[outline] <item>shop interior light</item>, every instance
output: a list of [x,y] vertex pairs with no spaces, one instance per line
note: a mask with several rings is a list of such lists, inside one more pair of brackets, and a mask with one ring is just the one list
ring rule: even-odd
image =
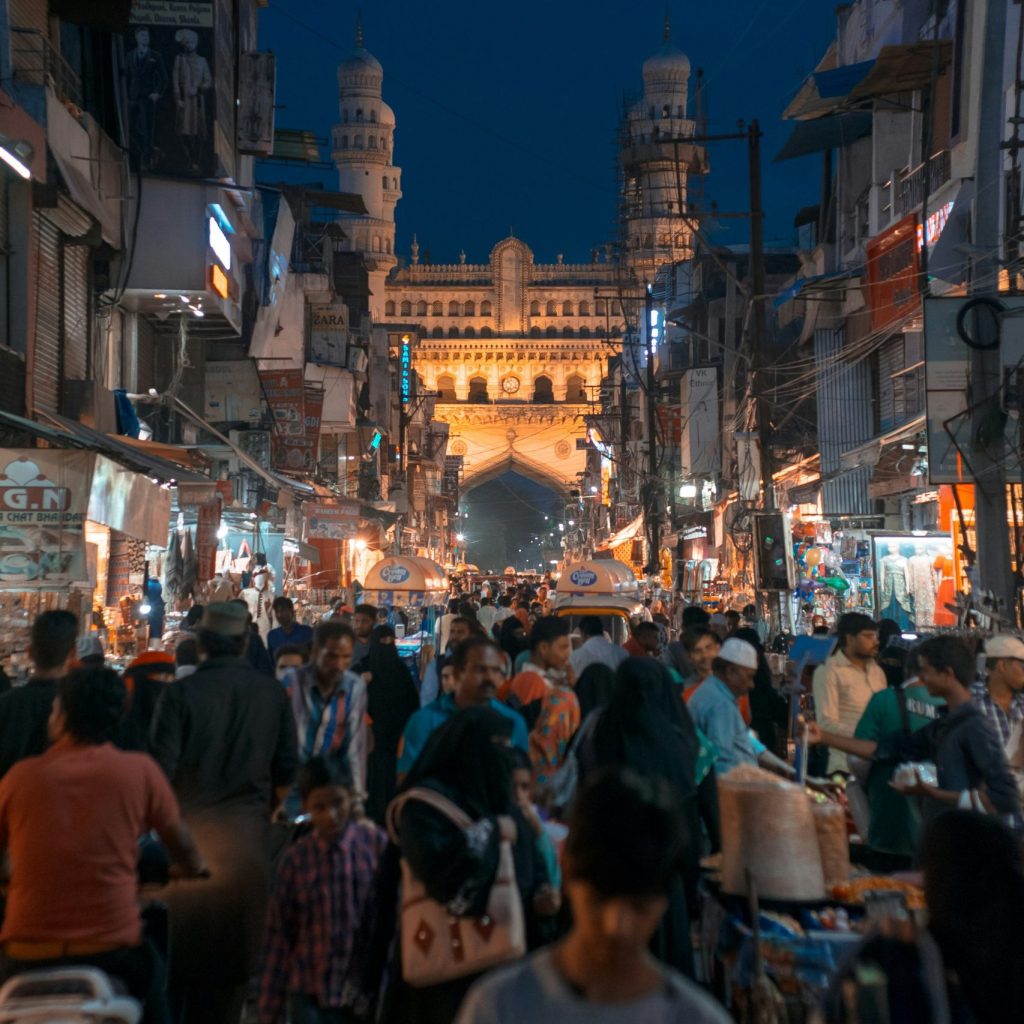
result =
[[158,299],[166,299],[168,294],[160,292],[161,293],[154,293],[153,298]]
[[364,550],[367,546],[366,540],[362,538],[356,538],[353,543],[354,548],[360,551]]
[[150,614],[152,609],[150,604],[146,603],[139,606],[139,613],[144,616]]
[[679,495],[680,497],[686,499],[694,499],[697,495],[697,486],[693,483],[685,483],[680,486]]
[[901,449],[905,451],[911,451],[915,450],[916,445],[908,443],[903,443],[905,444],[901,444]]
[[230,293],[230,287],[228,278],[225,272],[217,263],[211,264],[211,286],[214,292],[222,298],[228,298]]
[[184,295],[179,295],[178,297],[181,302],[186,305],[189,305],[191,300],[188,296]]
[[29,165],[34,155],[34,149],[28,142],[10,139],[5,136],[0,136],[0,158],[22,178],[28,180],[31,176],[31,169]]

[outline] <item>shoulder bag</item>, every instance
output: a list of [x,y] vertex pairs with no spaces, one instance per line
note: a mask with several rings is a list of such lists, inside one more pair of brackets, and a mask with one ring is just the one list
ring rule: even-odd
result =
[[[515,874],[511,843],[503,837],[500,841],[498,869],[489,894],[486,914],[479,917],[459,917],[451,914],[446,906],[430,897],[423,882],[415,876],[405,857],[401,857],[402,891],[400,926],[402,977],[412,987],[426,987],[478,973],[522,957],[526,951],[525,919]],[[401,813],[407,800],[418,800],[431,806],[464,832],[474,823],[456,804],[430,789],[417,786],[390,803],[387,815],[388,832],[393,844],[399,845],[399,825]]]

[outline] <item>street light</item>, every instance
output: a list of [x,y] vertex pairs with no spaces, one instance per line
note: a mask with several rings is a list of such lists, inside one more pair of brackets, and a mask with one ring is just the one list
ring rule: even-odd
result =
[[456,534],[456,540],[461,543],[461,542],[465,540],[465,535],[460,532]]

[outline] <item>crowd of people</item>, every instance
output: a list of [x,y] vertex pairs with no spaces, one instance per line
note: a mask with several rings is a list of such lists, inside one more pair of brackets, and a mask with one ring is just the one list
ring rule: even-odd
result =
[[[789,705],[765,658],[763,625],[750,610],[713,616],[700,606],[682,610],[680,640],[669,641],[659,609],[649,605],[622,647],[611,640],[600,617],[552,616],[546,592],[512,588],[505,594],[459,594],[439,619],[437,654],[420,672],[399,657],[395,631],[373,605],[340,606],[327,620],[301,625],[287,597],[273,603],[277,624],[264,645],[241,601],[192,609],[171,653],[147,651],[119,675],[104,666],[102,649],[77,642],[79,624],[68,611],[45,611],[32,626],[30,681],[0,695],[0,848],[8,858],[0,979],[41,966],[88,962],[110,972],[143,1004],[145,1021],[237,1024],[249,1010],[260,1024],[375,1021],[391,1024],[509,1024],[520,1021],[724,1022],[729,1015],[695,980],[694,939],[700,908],[701,857],[721,848],[717,778],[740,765],[755,765],[788,778]],[[838,622],[836,649],[813,675],[814,719],[804,726],[823,789],[841,772],[867,842],[864,858],[877,871],[924,866],[926,887],[942,909],[929,931],[898,940],[947,964],[949,980],[986,954],[986,973],[1022,948],[1005,915],[1024,912],[1019,836],[1024,775],[1024,643],[1009,635],[988,639],[979,678],[975,653],[959,638],[938,635],[907,651],[886,623],[849,613]],[[1003,905],[991,940],[979,923],[969,949],[952,925],[958,905],[985,888],[977,881],[957,893],[958,852],[975,837],[993,849]],[[167,949],[144,930],[139,911],[139,839],[156,836],[169,863]],[[964,977],[949,981],[947,1018],[894,1015],[889,1020],[1010,1021],[985,988]],[[887,945],[869,954],[893,970],[889,1007],[902,1005],[907,960]],[[851,1020],[848,1000],[837,997],[823,1007],[828,1020]],[[1020,982],[1003,978],[1009,1008],[1024,1011]],[[922,770],[893,782],[901,763],[934,763],[934,779]]]

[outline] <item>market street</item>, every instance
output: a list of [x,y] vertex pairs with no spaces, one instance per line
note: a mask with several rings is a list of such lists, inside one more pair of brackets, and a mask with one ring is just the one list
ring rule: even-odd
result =
[[405,3],[379,8],[293,0],[11,0],[0,14],[0,1024],[94,1021],[110,1024],[905,1024],[1018,1024],[1024,1017],[1024,441],[1022,4],[949,0],[637,5]]

